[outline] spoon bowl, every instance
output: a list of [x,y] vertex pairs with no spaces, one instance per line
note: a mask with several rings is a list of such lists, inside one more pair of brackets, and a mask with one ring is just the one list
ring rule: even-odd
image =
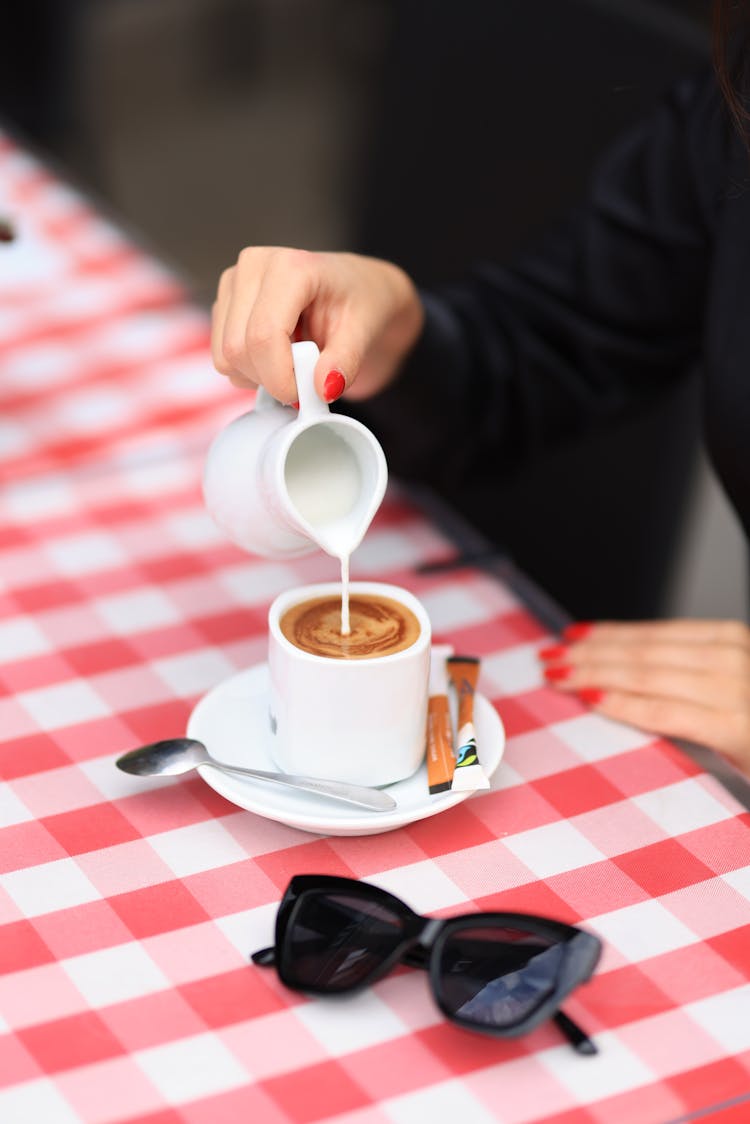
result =
[[373,811],[392,811],[397,805],[393,797],[381,790],[325,779],[251,769],[219,762],[211,757],[205,744],[196,739],[181,737],[151,743],[128,752],[114,762],[121,771],[138,776],[178,776],[205,765],[229,775],[240,775],[252,779],[298,789]]

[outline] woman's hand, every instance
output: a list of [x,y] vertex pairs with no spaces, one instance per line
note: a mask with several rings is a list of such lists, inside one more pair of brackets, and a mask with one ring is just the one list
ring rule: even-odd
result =
[[678,620],[652,623],[602,623],[573,625],[563,633],[566,643],[542,650],[539,654],[544,664],[546,681],[562,690],[576,693],[603,715],[665,735],[684,739],[710,747],[725,756],[750,775],[750,630],[740,622]]
[[297,399],[290,348],[292,339],[312,339],[322,351],[314,373],[317,393],[329,403],[356,385],[351,397],[366,398],[388,385],[422,330],[423,310],[412,281],[399,267],[387,262],[346,253],[318,253],[274,247],[253,247],[242,250],[236,264],[222,273],[212,315],[212,351],[215,368],[239,387],[262,385],[281,402],[292,403]]

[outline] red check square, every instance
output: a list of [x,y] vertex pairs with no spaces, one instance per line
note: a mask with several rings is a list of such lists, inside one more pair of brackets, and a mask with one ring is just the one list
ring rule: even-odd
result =
[[68,662],[78,674],[84,677],[130,666],[138,660],[136,654],[126,642],[118,639],[104,639],[98,641],[66,649],[65,655]]
[[750,977],[750,923],[746,926],[731,930],[708,939],[707,944],[722,956],[724,960],[740,971],[746,978]]
[[140,834],[132,824],[111,803],[103,803],[52,816],[44,817],[40,822],[70,855],[74,855],[103,849],[139,838]]
[[331,1060],[296,1071],[292,1080],[286,1075],[264,1081],[262,1087],[295,1124],[310,1124],[346,1112],[352,1112],[369,1104],[371,1099],[348,1075],[342,1066]]
[[595,973],[580,994],[580,998],[586,1009],[598,1018],[603,1027],[610,1028],[658,1014],[673,1008],[674,999],[662,991],[653,980],[646,975],[635,965],[627,965],[601,973]]
[[178,988],[179,992],[210,1028],[217,1028],[271,1013],[287,1006],[263,977],[262,970],[250,965],[242,968],[183,985]]
[[2,928],[2,940],[0,940],[0,975],[23,971],[55,960],[55,956],[38,934],[30,921],[22,920],[5,924]]
[[16,870],[21,870],[65,857],[65,851],[40,822],[26,821],[2,828],[0,838],[2,842],[0,849],[0,874]]
[[25,1028],[18,1032],[18,1036],[29,1052],[37,1061],[45,1073],[53,1073],[58,1071],[92,1064],[125,1053],[124,1049],[95,1012],[89,1011],[62,1019]]
[[17,738],[0,746],[0,779],[10,780],[56,768],[69,764],[68,756],[52,736],[40,733]]
[[675,839],[666,839],[615,857],[611,861],[647,891],[650,896],[658,897],[683,887],[704,881],[713,876],[713,871],[688,851]]
[[411,824],[404,830],[426,855],[433,857],[451,853],[455,850],[455,839],[460,838],[463,847],[467,848],[495,840],[495,833],[491,832],[466,805],[460,805],[439,816],[429,817]]
[[713,1105],[741,1096],[748,1095],[748,1071],[740,1062],[732,1058],[724,1058],[710,1064],[677,1074],[667,1079],[671,1087],[675,1089],[688,1105],[695,1107]]
[[141,939],[206,921],[209,916],[181,882],[173,881],[118,895],[109,899],[109,903],[137,939]]
[[622,796],[619,790],[603,776],[599,769],[591,765],[584,765],[548,776],[537,778],[534,782],[535,789],[563,816],[569,818],[621,800]]

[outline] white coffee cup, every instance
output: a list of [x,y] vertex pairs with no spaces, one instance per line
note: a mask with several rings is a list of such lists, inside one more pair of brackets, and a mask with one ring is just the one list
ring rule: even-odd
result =
[[281,771],[336,779],[350,783],[378,787],[396,782],[414,773],[424,759],[431,641],[430,619],[418,599],[406,590],[386,583],[354,582],[350,586],[351,597],[362,594],[386,598],[399,603],[412,612],[421,626],[416,640],[409,648],[381,656],[347,659],[312,654],[296,646],[281,632],[280,621],[290,607],[319,598],[341,595],[341,584],[332,583],[302,586],[277,596],[269,611],[269,645],[271,753]]

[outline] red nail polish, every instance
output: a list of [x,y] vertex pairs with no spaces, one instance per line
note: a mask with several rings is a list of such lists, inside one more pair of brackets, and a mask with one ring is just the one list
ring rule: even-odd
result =
[[562,634],[565,640],[570,641],[580,640],[589,635],[593,627],[593,622],[584,622],[572,623],[564,629]]
[[338,399],[345,389],[345,380],[343,375],[340,371],[332,370],[326,377],[324,383],[324,390],[325,400],[330,403]]
[[296,401],[291,403],[292,408],[299,410],[300,405],[299,401]]
[[581,700],[591,706],[595,706],[599,704],[604,697],[604,692],[597,688],[581,688],[576,693]]
[[560,659],[564,659],[568,654],[568,649],[566,645],[552,645],[539,650],[537,657],[543,661],[550,661]]
[[569,678],[572,672],[572,667],[566,663],[558,666],[548,667],[544,668],[544,677],[550,681],[560,681]]

